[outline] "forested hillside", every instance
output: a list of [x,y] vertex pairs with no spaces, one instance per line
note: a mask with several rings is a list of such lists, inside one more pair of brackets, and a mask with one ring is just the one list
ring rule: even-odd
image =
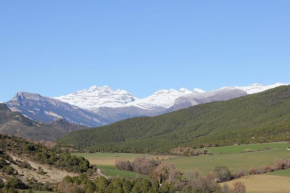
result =
[[72,132],[59,140],[59,144],[72,145],[77,148],[83,148],[95,151],[141,152],[169,152],[170,149],[180,146],[196,147],[230,145],[237,143],[253,143],[262,142],[285,141],[290,140],[290,86],[283,86],[256,94],[221,102],[215,102],[196,106],[159,116],[153,117],[143,117],[130,119],[122,121],[106,126],[98,128]]

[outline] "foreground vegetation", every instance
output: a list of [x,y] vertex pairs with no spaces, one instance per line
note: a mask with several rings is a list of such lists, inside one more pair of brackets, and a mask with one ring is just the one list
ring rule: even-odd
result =
[[[32,188],[34,190],[49,191],[54,190],[55,184],[46,180],[52,179],[52,176],[47,176],[47,171],[49,171],[51,175],[65,170],[67,174],[76,175],[76,173],[83,173],[89,176],[94,174],[96,168],[90,166],[89,161],[82,157],[73,156],[69,153],[57,147],[49,148],[39,143],[33,143],[17,137],[0,134],[0,192],[2,193],[10,192],[18,192],[18,189],[30,192]],[[46,167],[45,171],[41,166]]]
[[238,143],[242,144],[253,143],[260,143],[282,141],[286,141],[290,140],[290,103],[289,99],[290,91],[290,86],[283,86],[260,93],[226,101],[204,104],[180,110],[175,112],[154,117],[142,117],[125,120],[104,127],[73,132],[60,139],[59,143],[67,145],[72,145],[77,148],[88,149],[94,151],[118,152],[153,153],[169,153],[171,149],[176,148],[180,146],[194,148],[231,145]]
[[231,188],[227,185],[220,186],[219,184],[215,183],[213,175],[209,175],[205,177],[202,176],[198,173],[192,173],[191,178],[185,181],[178,178],[171,178],[171,172],[166,166],[158,169],[158,167],[154,170],[151,179],[142,179],[130,180],[122,178],[111,179],[107,179],[103,177],[99,177],[92,180],[89,179],[84,175],[73,177],[66,176],[63,181],[58,184],[56,191],[65,193],[70,192],[82,193],[80,192],[91,193],[97,192],[106,193],[173,193],[177,192],[184,193],[245,193],[245,187],[243,183],[237,182],[233,184]]

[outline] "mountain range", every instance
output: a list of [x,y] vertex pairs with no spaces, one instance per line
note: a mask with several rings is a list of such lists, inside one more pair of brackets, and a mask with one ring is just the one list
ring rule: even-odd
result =
[[[55,99],[77,106],[81,108],[89,110],[94,112],[98,112],[99,108],[106,107],[110,108],[133,107],[141,108],[147,110],[166,109],[171,107],[175,104],[175,100],[179,98],[184,96],[188,96],[187,98],[196,94],[208,93],[207,92],[197,88],[190,90],[183,88],[178,90],[172,89],[167,90],[165,89],[160,90],[147,97],[140,99],[136,97],[132,94],[124,90],[113,90],[107,86],[101,87],[93,86],[88,89],[81,90],[71,94],[65,96],[55,97]],[[249,86],[241,87],[236,86],[232,87],[224,87],[216,90],[235,89],[244,91],[248,94],[252,94],[256,93],[287,84],[277,83],[273,85],[269,85],[253,84]]]
[[36,121],[49,122],[59,119],[63,119],[69,123],[83,125],[89,127],[96,127],[113,123],[124,119],[143,116],[154,116],[166,113],[196,105],[216,101],[222,101],[244,96],[248,94],[258,93],[269,89],[284,85],[286,84],[277,83],[273,85],[266,85],[255,84],[244,87],[225,87],[211,91],[205,91],[196,88],[192,90],[182,88],[178,90],[172,89],[167,89],[160,90],[147,97],[141,99],[126,91],[121,89],[113,90],[107,86],[101,87],[93,86],[88,89],[84,89],[65,96],[55,97],[47,97],[36,94],[24,92],[18,92],[15,97],[6,103],[9,108],[13,111],[17,111],[29,118]]
[[179,147],[185,147],[198,148],[206,146],[217,146],[232,145],[238,143],[260,143],[267,142],[290,141],[290,86],[282,86],[277,88],[271,89],[260,93],[248,95],[224,101],[214,102],[194,106],[169,113],[153,117],[138,117],[121,121],[105,126],[93,129],[88,129],[72,132],[60,139],[58,142],[64,145],[72,145],[77,148],[98,151],[116,152],[155,153],[168,153],[171,149]]

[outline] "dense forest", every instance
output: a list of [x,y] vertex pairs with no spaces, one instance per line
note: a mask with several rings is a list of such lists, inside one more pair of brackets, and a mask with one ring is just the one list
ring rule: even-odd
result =
[[86,149],[93,151],[121,152],[156,153],[168,153],[172,149],[180,146],[185,147],[197,148],[205,146],[216,146],[231,145],[237,143],[257,143],[281,141],[290,141],[290,86],[282,86],[262,93],[250,95],[226,101],[209,103],[196,106],[170,113],[154,117],[142,117],[134,118],[122,121],[106,126],[98,128],[72,132],[59,140],[60,144],[72,146],[76,148]]

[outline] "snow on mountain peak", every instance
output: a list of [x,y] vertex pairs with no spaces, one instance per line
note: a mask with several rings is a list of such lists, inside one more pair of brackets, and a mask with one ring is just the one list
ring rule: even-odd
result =
[[193,93],[197,93],[196,94],[198,93],[202,93],[206,91],[203,90],[198,88],[194,88],[193,91]]
[[185,95],[195,93],[199,93],[204,92],[200,89],[195,89],[192,91],[189,90],[184,88],[179,88],[181,89],[177,90],[170,88],[172,89],[163,89],[156,92],[152,95],[142,99],[137,100],[131,103],[126,104],[126,106],[135,106],[144,109],[149,109],[167,108],[171,107],[174,103],[175,99]]
[[234,87],[245,91],[249,94],[253,94],[265,91],[269,89],[275,88],[280,86],[287,85],[289,84],[278,83],[271,85],[264,85],[256,83],[254,84],[253,84],[249,86],[240,87],[236,86]]
[[223,87],[220,89],[239,89],[244,91],[248,93],[246,94],[254,94],[258,93],[274,88],[285,85],[290,85],[288,84],[280,83],[276,83],[272,85],[264,85],[256,83],[254,84],[252,84],[248,86],[241,86],[243,87],[239,86],[227,87]]
[[122,107],[126,104],[136,100],[138,99],[131,94],[124,90],[120,90],[120,89],[114,91],[110,87],[106,86],[101,87],[95,86],[93,86],[88,89],[84,89],[76,92],[72,94],[69,94],[65,96],[56,97],[54,98],[64,102],[86,109],[91,110],[102,107],[110,107],[114,108],[118,107]]
[[264,86],[264,85],[257,83],[253,83],[255,84],[251,84],[250,86]]
[[[109,107],[113,108],[122,107],[131,107],[133,106],[144,109],[149,110],[164,108],[168,108],[172,106],[177,98],[187,95],[198,94],[206,92],[195,87],[192,91],[185,88],[181,88],[178,90],[172,88],[170,89],[164,89],[157,91],[151,95],[145,98],[139,99],[131,94],[125,90],[119,89],[113,90],[108,86],[102,86],[104,87],[93,86],[88,89],[84,89],[71,94],[54,98],[82,108],[94,111],[101,107]],[[241,86],[225,87],[216,90],[228,90],[239,89],[244,91],[248,94],[252,94],[262,92],[266,90],[288,84],[278,83],[271,85],[263,85],[256,83],[249,86],[239,87]]]

